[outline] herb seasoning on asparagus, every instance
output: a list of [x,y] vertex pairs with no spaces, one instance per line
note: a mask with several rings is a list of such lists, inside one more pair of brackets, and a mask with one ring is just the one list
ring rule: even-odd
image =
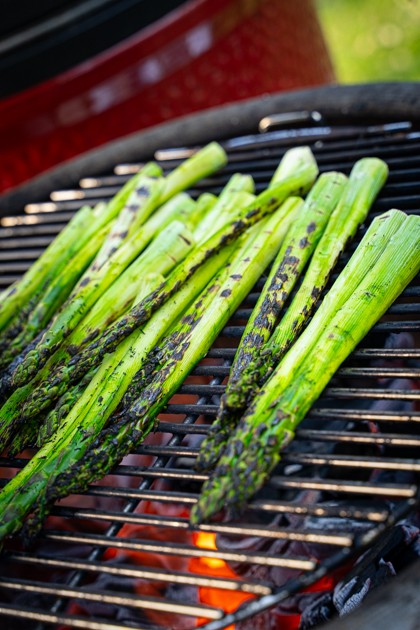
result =
[[[271,337],[267,334],[261,337],[259,327],[255,325],[265,313],[263,308],[264,290],[250,318],[232,367],[226,391],[223,397],[217,418],[203,444],[197,463],[198,469],[205,470],[213,467],[221,455],[229,437],[253,394],[255,387],[262,386],[278,363],[296,339],[313,310],[345,246],[354,235],[359,225],[364,221],[373,202],[386,180],[388,169],[385,163],[375,158],[366,158],[357,162],[343,191],[340,199],[317,246],[302,283],[290,307]],[[313,196],[316,201],[315,191],[322,181],[321,176],[308,197],[308,201]],[[324,191],[327,201],[331,195],[330,191]],[[257,343],[253,340],[257,337]]]
[[263,483],[280,458],[280,453],[293,439],[296,427],[319,396],[337,369],[418,272],[420,268],[420,219],[412,215],[401,222],[399,215],[386,216],[390,228],[384,244],[384,232],[369,234],[370,247],[366,241],[360,252],[367,246],[373,254],[368,263],[368,268],[364,270],[361,253],[355,252],[355,261],[349,260],[350,271],[362,267],[362,273],[353,274],[344,270],[344,279],[338,278],[338,286],[332,288],[332,295],[285,357],[262,390],[257,392],[252,403],[239,423],[218,463],[213,476],[204,485],[200,499],[191,512],[191,523],[196,524],[208,518],[226,504],[234,514],[243,509],[249,499]]

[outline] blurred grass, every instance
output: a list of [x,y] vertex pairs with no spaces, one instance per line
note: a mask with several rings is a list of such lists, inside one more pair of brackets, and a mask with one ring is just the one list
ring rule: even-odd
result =
[[370,81],[405,80],[420,80],[420,0],[315,0],[326,39],[329,46],[338,81],[342,83],[350,83]]

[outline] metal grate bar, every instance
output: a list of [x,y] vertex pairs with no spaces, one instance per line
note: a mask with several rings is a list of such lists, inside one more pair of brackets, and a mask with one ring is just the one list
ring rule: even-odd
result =
[[224,615],[221,610],[202,605],[190,605],[186,604],[182,605],[175,601],[167,601],[157,598],[126,594],[123,596],[111,595],[104,591],[89,589],[58,587],[50,587],[45,583],[25,580],[0,579],[0,588],[30,592],[47,595],[56,595],[67,598],[74,598],[106,604],[111,604],[152,610],[162,612],[170,612],[174,614],[193,616],[199,616],[211,619],[219,619]]
[[[420,400],[420,392],[413,390],[387,389],[349,388],[325,388],[323,397],[334,398],[350,398],[354,397],[361,398],[376,398],[387,399],[410,400]],[[225,392],[226,386],[221,385],[184,384],[179,388],[179,393],[203,396],[204,395],[221,395]]]
[[[407,378],[416,379],[420,378],[420,369],[416,368],[372,368],[342,368],[337,371],[335,375],[336,377],[345,378],[358,378],[362,377],[367,378]],[[210,376],[214,375],[221,376],[228,376],[230,371],[229,367],[206,365],[198,365],[190,374],[196,376]]]
[[[35,609],[24,606],[15,607],[7,604],[0,604],[0,615],[11,616],[17,618],[32,620],[44,623],[65,625],[75,628],[80,628],[84,630],[133,630],[133,626],[129,626],[117,623],[110,623],[103,619],[98,619],[92,622],[85,617],[74,615],[70,615],[40,612],[39,609]],[[150,625],[141,627],[137,625],[135,630],[164,630],[166,629],[156,627],[153,629]]]
[[370,411],[355,409],[342,409],[318,408],[316,409],[311,409],[309,413],[309,418],[333,418],[341,420],[373,421],[376,422],[420,422],[420,412],[413,411],[408,413],[406,412],[378,411],[374,410]]
[[363,482],[355,482],[336,480],[317,480],[310,478],[295,477],[291,478],[275,476],[270,479],[270,485],[280,488],[302,490],[302,489],[315,490],[319,490],[323,492],[359,494],[368,495],[377,495],[389,497],[414,498],[417,492],[417,486],[413,485],[400,484],[378,484]]
[[[48,533],[45,537],[56,542],[78,542],[84,544],[92,544],[114,548],[142,552],[146,552],[165,555],[186,556],[190,558],[194,557],[198,558],[203,557],[233,562],[257,564],[263,566],[270,566],[285,567],[298,570],[311,570],[315,567],[315,563],[307,558],[291,557],[286,558],[276,557],[269,554],[239,553],[216,551],[184,545],[158,543],[154,545],[146,541],[125,539],[116,536],[105,541],[101,536],[58,533]],[[341,545],[341,541],[333,542],[325,542],[321,533],[319,540],[316,534],[312,534],[313,540],[320,543]],[[347,537],[341,536],[347,546],[351,546],[351,540]],[[167,523],[160,526],[168,527]],[[329,537],[332,541],[334,536]]]
[[257,595],[266,595],[272,592],[273,586],[262,582],[255,583],[233,580],[225,578],[204,576],[191,573],[173,572],[155,569],[151,567],[137,567],[109,562],[103,563],[96,561],[75,560],[53,556],[48,556],[40,554],[35,555],[22,552],[7,552],[8,559],[35,565],[73,570],[94,572],[126,577],[179,584],[233,591],[241,591]]
[[[320,531],[302,532],[289,529],[274,528],[240,525],[227,525],[213,522],[209,524],[203,524],[197,527],[199,531],[215,533],[222,533],[243,536],[256,536],[265,538],[311,542],[344,546],[351,546],[353,539],[352,534],[335,535],[327,535]],[[75,518],[119,522],[123,519],[123,523],[189,530],[189,519],[146,515],[137,513],[128,515],[120,512],[63,507],[54,509],[54,514]],[[290,559],[276,558],[262,554],[228,554],[230,560],[240,562],[251,562],[273,566],[286,566],[281,563]],[[139,543],[117,538],[118,545],[136,545]],[[114,540],[110,537],[104,540],[100,537],[104,544],[113,546]],[[214,557],[225,559],[224,552],[214,551]],[[198,549],[198,556],[207,555],[207,550]],[[160,542],[155,549],[162,549],[167,548]],[[135,550],[139,547],[129,547]],[[62,538],[61,532],[58,537]],[[87,539],[84,535],[83,540]]]
[[420,472],[420,460],[408,459],[395,459],[367,457],[355,457],[346,455],[320,456],[315,454],[305,453],[296,454],[294,453],[285,453],[283,459],[285,461],[302,464],[326,465],[333,466],[339,466],[359,468],[366,468],[407,471]]
[[[253,502],[248,505],[248,510],[266,511],[278,513],[291,514],[310,515],[320,517],[342,517],[351,518],[363,520],[382,521],[388,516],[389,512],[380,508],[368,510],[362,506],[343,507],[331,506],[317,506],[306,504],[290,502],[268,501],[259,500]],[[134,497],[140,500],[149,500],[153,501],[182,503],[190,505],[195,503],[198,499],[198,495],[175,492],[166,493],[154,490],[150,491],[138,491],[137,489],[117,488],[105,486],[93,486],[85,493],[92,496],[124,498]]]

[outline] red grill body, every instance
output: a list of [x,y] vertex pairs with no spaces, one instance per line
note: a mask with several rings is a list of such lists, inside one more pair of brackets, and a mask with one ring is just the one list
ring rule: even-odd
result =
[[106,142],[160,122],[210,107],[266,93],[333,82],[334,75],[317,17],[311,0],[191,0],[123,42],[62,74],[0,102],[0,191],[5,190],[63,161]]

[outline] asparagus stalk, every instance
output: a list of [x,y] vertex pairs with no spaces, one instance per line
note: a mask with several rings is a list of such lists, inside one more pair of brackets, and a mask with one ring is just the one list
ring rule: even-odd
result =
[[155,163],[150,163],[144,167],[141,177],[138,178],[136,188],[132,191],[109,232],[88,273],[90,275],[98,271],[114,252],[120,247],[124,240],[133,235],[137,230],[149,217],[156,208],[165,185],[164,180],[160,177],[162,170]]
[[303,165],[315,160],[310,148],[306,146],[298,147],[290,149],[285,153],[276,170],[274,173],[269,185],[269,188],[273,188],[278,182],[288,177],[298,170],[303,167]]
[[256,196],[246,191],[238,191],[226,196],[223,205],[216,204],[212,211],[198,225],[194,233],[194,237],[198,243],[202,243],[218,231],[225,225],[235,220],[241,210],[252,203]]
[[15,338],[19,336],[27,324],[28,320],[33,310],[36,306],[39,300],[43,298],[44,292],[41,290],[34,295],[31,299],[15,316],[10,323],[0,334],[0,351],[1,355],[7,352],[10,347],[14,342]]
[[[255,189],[254,182],[251,176],[247,175],[242,175],[237,173],[232,176],[222,191],[217,201],[212,208],[203,218],[199,223],[194,233],[194,238],[198,244],[205,240],[218,231],[225,223],[229,222],[229,217],[235,206],[235,201],[238,192],[253,193]],[[247,205],[253,200],[250,197]]]
[[140,171],[127,181],[124,185],[108,203],[106,206],[106,211],[105,213],[109,221],[116,219],[122,209],[126,203],[131,193],[138,185],[145,174],[152,176],[154,175],[159,176],[161,172],[155,163],[151,162],[143,166]]
[[99,250],[108,230],[108,226],[106,226],[91,238],[89,243],[69,261],[63,272],[55,278],[37,304],[30,312],[26,322],[17,336],[12,340],[7,349],[2,355],[0,361],[0,369],[6,367],[38,334],[49,322],[54,314],[64,302],[80,276],[92,261]]
[[[158,413],[166,404],[181,382],[194,366],[206,353],[218,334],[238,305],[275,254],[279,244],[279,237],[276,231],[284,219],[282,209],[267,219],[264,219],[250,230],[249,236],[229,266],[228,276],[221,285],[202,316],[191,329],[190,334],[182,343],[175,354],[164,366],[130,409],[128,421],[120,427],[118,433],[111,429],[110,434],[105,436],[104,444],[100,445],[100,453],[95,450],[88,455],[89,463],[83,462],[81,471],[73,467],[65,479],[61,478],[48,483],[45,495],[39,495],[37,502],[38,508],[32,528],[36,527],[45,517],[48,512],[50,501],[56,499],[56,490],[63,496],[69,493],[77,481],[90,470],[95,478],[101,476],[128,451],[133,444],[138,442],[141,436],[149,432]],[[0,535],[19,525],[13,517],[17,513],[22,514],[32,508],[22,505],[27,497],[16,496],[8,506],[2,519],[4,526],[0,528]],[[203,299],[207,302],[214,289],[207,287],[199,300]],[[186,315],[194,317],[196,307],[195,303]],[[38,473],[34,481],[39,490]],[[65,472],[69,467],[63,468],[60,463],[60,469]],[[9,513],[12,521],[6,524]],[[72,460],[77,465],[78,456]],[[0,509],[2,503],[0,494]]]
[[[32,459],[22,471],[21,479],[16,481],[0,494],[0,538],[20,527],[24,518],[38,494],[44,492],[48,483],[52,485],[56,476],[74,461],[77,461],[120,402],[133,376],[139,369],[143,360],[172,323],[182,314],[190,303],[231,256],[236,244],[232,243],[200,267],[184,286],[156,313],[143,330],[135,330],[132,336],[119,345],[115,353],[107,357],[84,392],[51,438]],[[29,484],[26,491],[20,483],[25,476]],[[18,511],[13,515],[14,504]]]
[[210,193],[203,193],[198,198],[193,211],[189,217],[187,224],[190,230],[194,231],[194,230],[200,222],[213,207],[217,201],[217,197]]
[[168,225],[152,242],[144,251],[121,275],[107,290],[90,310],[80,324],[78,330],[78,336],[76,343],[81,340],[82,345],[90,340],[95,339],[97,335],[131,307],[139,290],[139,286],[143,281],[145,274],[153,271],[158,274],[166,275],[194,248],[194,240],[191,233],[181,221],[175,220]]
[[[232,432],[256,387],[262,385],[268,378],[277,364],[299,335],[305,323],[312,313],[333,269],[346,245],[356,232],[358,227],[365,219],[373,202],[386,179],[388,170],[384,162],[375,158],[366,158],[356,163],[338,203],[316,248],[301,286],[290,307],[270,338],[272,328],[263,336],[257,322],[265,318],[264,301],[265,297],[263,292],[250,318],[232,368],[226,392],[222,399],[217,418],[204,442],[196,466],[202,470],[212,468],[219,458]],[[326,200],[333,201],[329,192],[325,191]],[[314,186],[308,198],[316,192]],[[341,186],[344,186],[345,179],[342,175]],[[321,183],[322,177],[317,182]]]
[[189,187],[199,180],[215,172],[223,167],[227,162],[227,155],[221,146],[216,142],[212,142],[207,145],[181,164],[166,177],[164,190],[161,197],[160,202],[162,204],[179,192]]
[[[226,153],[218,143],[214,142],[208,145],[196,153],[193,157],[188,159],[170,173],[165,181],[165,186],[158,203],[163,204],[177,194],[190,186],[194,183],[221,168],[226,164],[227,160]],[[157,174],[148,170],[153,168],[153,163],[150,163],[142,168],[140,172],[130,179],[107,205],[107,211],[110,216],[109,221],[116,217],[127,201],[130,194],[137,186],[144,173],[151,175]]]
[[91,274],[86,274],[76,289],[64,305],[42,338],[39,345],[31,351],[19,366],[14,377],[14,386],[23,385],[39,371],[49,357],[61,344],[77,325],[87,312],[151,241],[158,232],[178,217],[182,218],[190,216],[194,209],[194,202],[186,195],[177,195],[156,211],[145,224],[138,229],[131,237],[127,239],[99,270]]
[[39,341],[44,331],[41,331],[37,337],[31,342],[27,348],[14,358],[12,362],[0,373],[0,405],[3,405],[12,393],[13,389],[12,384],[12,380],[14,372],[24,359],[27,352],[33,349]]
[[148,295],[157,289],[164,281],[164,277],[161,272],[153,271],[145,275],[145,276],[140,282],[138,290],[135,298],[133,302],[133,306],[137,304],[141,301]]
[[79,355],[74,357],[67,367],[72,373],[72,379],[79,378],[91,368],[93,364],[97,365],[105,354],[113,351],[120,341],[128,335],[137,327],[149,319],[152,313],[174,293],[191,275],[200,265],[215,253],[223,246],[235,239],[258,220],[267,214],[273,212],[288,196],[298,193],[306,192],[312,185],[317,175],[316,163],[311,159],[292,175],[278,182],[275,187],[262,193],[248,206],[241,212],[236,220],[225,226],[203,243],[198,245],[174,271],[166,281],[164,286],[154,294],[132,309],[128,315],[112,327],[94,343]]
[[[85,339],[94,338],[110,323],[130,307],[144,281],[144,277],[152,270],[156,273],[168,273],[185,255],[192,246],[192,236],[182,222],[173,221],[163,232],[108,290],[90,311],[70,337],[66,346],[60,349],[55,358],[62,366],[72,357],[73,347],[80,347]],[[21,408],[18,415],[13,416],[9,413],[0,433],[3,447],[8,444],[14,432],[29,419],[36,416],[49,407],[54,400],[63,395],[67,386],[63,380],[59,386],[43,388],[42,383],[32,393],[30,397]],[[7,408],[11,407],[9,400]]]
[[12,459],[27,448],[41,447],[55,432],[58,428],[63,420],[83,394],[98,369],[96,368],[88,372],[80,382],[67,390],[63,395],[59,397],[53,409],[41,416],[37,416],[28,420],[24,426],[24,430],[15,434],[8,448],[8,457]]
[[[38,422],[35,425],[34,446],[41,448],[56,431],[61,424],[81,397],[98,370],[98,367],[87,373],[79,383],[68,390],[58,399],[54,409],[47,414],[40,427]],[[15,445],[14,453],[11,448],[8,455],[14,457],[25,448],[31,446],[32,439],[29,441],[24,432],[17,435],[20,439],[19,446]]]
[[[197,211],[197,203],[192,199],[188,193],[182,192],[174,196],[156,211],[152,217],[160,223],[160,229],[163,229],[171,220],[178,219],[187,225],[188,229],[193,230],[192,226],[194,222],[194,217]],[[158,217],[163,208],[173,208],[174,215],[170,220],[163,221]]]
[[89,206],[85,206],[80,209],[69,223],[25,274],[23,278],[9,288],[0,305],[0,331],[9,325],[11,318],[31,300],[35,294],[44,289],[57,272],[57,268],[61,269],[66,265],[67,261],[89,241],[96,229],[92,230],[92,226],[96,224],[93,211]]
[[346,179],[344,175],[332,172],[321,176],[310,192],[303,206],[294,217],[263,289],[246,327],[233,363],[226,392],[222,399],[221,407],[213,429],[205,441],[201,456],[198,460],[198,465],[207,468],[211,463],[209,456],[217,451],[214,442],[222,444],[222,436],[226,439],[236,422],[235,415],[238,415],[246,402],[250,391],[243,392],[243,384],[241,376],[248,366],[254,363],[262,347],[266,343],[273,331],[276,320],[302,271],[320,239],[343,190]]
[[[359,284],[354,283],[352,278],[347,272],[346,283],[341,279],[323,314],[325,325],[320,332],[319,328],[320,318],[314,319],[286,356],[278,371],[274,373],[263,390],[259,392],[250,408],[240,422],[215,470],[214,476],[204,485],[201,497],[191,513],[191,523],[196,524],[209,517],[225,505],[236,511],[242,509],[250,497],[263,484],[270,472],[280,459],[280,453],[293,438],[296,428],[338,368],[418,272],[420,268],[420,218],[412,216],[407,218],[389,240],[378,259],[367,272]],[[292,374],[285,378],[279,378],[281,372],[285,373],[286,362],[288,369],[292,368]],[[343,292],[348,298],[343,302]],[[352,281],[351,290],[347,284]]]

